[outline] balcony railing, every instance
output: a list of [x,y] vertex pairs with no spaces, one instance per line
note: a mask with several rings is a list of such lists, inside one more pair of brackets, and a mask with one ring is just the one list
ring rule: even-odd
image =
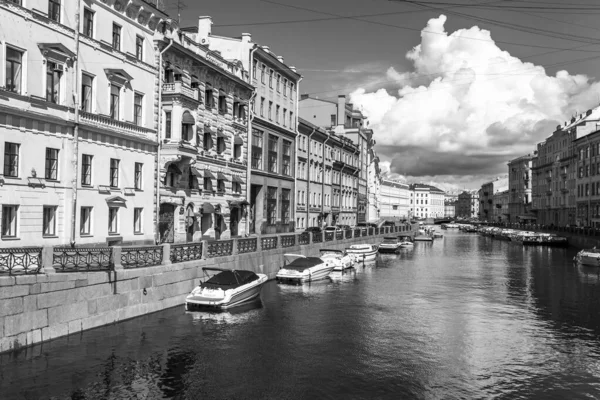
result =
[[95,127],[104,128],[111,131],[115,131],[120,133],[150,140],[155,140],[156,131],[133,124],[133,123],[121,121],[102,115],[89,113],[84,111],[80,111],[80,119],[81,123]]
[[198,90],[190,87],[184,84],[180,80],[172,83],[163,83],[162,93],[171,95],[174,94],[180,94],[185,96],[198,102]]

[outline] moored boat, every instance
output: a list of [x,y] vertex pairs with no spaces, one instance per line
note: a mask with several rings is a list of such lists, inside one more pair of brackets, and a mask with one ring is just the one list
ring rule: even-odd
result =
[[591,249],[586,249],[582,250],[575,256],[574,261],[575,261],[582,265],[591,266],[600,266],[600,250],[595,248]]
[[363,262],[372,261],[376,259],[378,249],[378,245],[364,244],[355,244],[350,246],[350,247],[346,249],[347,253],[355,256],[357,262]]
[[355,261],[355,256],[349,254],[345,251],[341,250],[329,249],[321,249],[320,252],[321,253],[320,258],[325,261],[329,263],[334,265],[333,271],[341,271],[348,268],[352,267]]
[[267,275],[263,274],[257,274],[252,271],[246,270],[238,270],[206,267],[202,269],[206,276],[210,272],[218,272],[192,290],[192,291],[186,298],[186,309],[189,310],[196,306],[202,306],[226,309],[249,302],[257,298],[263,285],[268,279]]
[[410,248],[414,247],[414,243],[412,238],[409,236],[399,236],[400,242],[400,247],[405,248]]
[[383,242],[379,245],[378,250],[381,253],[392,252],[396,252],[400,247],[401,240],[397,237],[384,237],[384,238]]
[[326,278],[334,268],[334,264],[319,257],[307,257],[303,255],[295,254],[284,254],[284,264],[276,275],[277,281],[282,282],[300,283],[316,281]]

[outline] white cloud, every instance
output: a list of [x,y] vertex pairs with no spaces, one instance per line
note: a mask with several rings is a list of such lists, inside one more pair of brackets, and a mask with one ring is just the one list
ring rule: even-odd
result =
[[[374,129],[379,151],[384,154],[383,159],[393,159],[392,149],[399,151],[409,148],[417,159],[420,150],[429,157],[438,154],[474,157],[473,168],[486,160],[485,155],[495,154],[499,173],[510,157],[532,152],[536,143],[550,135],[557,124],[570,118],[574,112],[583,112],[598,101],[599,86],[584,75],[571,75],[565,70],[548,77],[544,67],[520,60],[501,49],[493,42],[489,31],[474,27],[447,34],[443,28],[447,18],[442,15],[429,21],[421,35],[421,43],[406,54],[406,58],[412,61],[415,71],[399,72],[391,68],[386,72],[385,77],[398,83],[398,93],[390,93],[384,88],[370,92],[360,87],[351,94],[351,101],[362,109],[369,119],[370,127]],[[400,171],[393,161],[391,171],[415,176],[430,175],[431,171],[422,174],[403,165]],[[440,175],[453,173],[450,168],[438,171]],[[462,37],[476,38],[482,40],[470,40]],[[428,34],[432,31],[444,34]],[[461,169],[465,168],[463,159]]]

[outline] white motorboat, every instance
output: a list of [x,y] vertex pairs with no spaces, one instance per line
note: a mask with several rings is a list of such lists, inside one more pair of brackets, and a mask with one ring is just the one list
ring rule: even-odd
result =
[[378,250],[381,253],[392,252],[396,252],[400,247],[401,240],[397,237],[384,237],[384,238],[383,242],[379,245]]
[[356,259],[354,255],[351,255],[346,252],[342,250],[328,249],[321,249],[320,251],[321,253],[320,258],[325,261],[329,263],[334,265],[333,271],[342,271],[345,269],[351,268],[355,262]]
[[412,248],[414,247],[414,243],[410,236],[401,236],[400,239],[400,247],[405,248]]
[[205,306],[226,309],[249,302],[257,298],[263,285],[268,279],[267,275],[263,274],[257,274],[252,271],[246,270],[237,270],[205,267],[203,271],[207,276],[210,271],[218,272],[194,289],[186,298],[186,309],[189,310],[197,306]]
[[280,282],[286,282],[299,283],[310,282],[325,279],[335,267],[334,262],[329,262],[319,257],[307,257],[303,255],[295,254],[284,254],[284,264],[278,272],[275,278]]
[[594,249],[586,249],[582,250],[575,256],[574,261],[575,261],[582,265],[589,266],[600,266],[600,249],[592,248]]
[[346,249],[347,253],[355,256],[357,262],[363,262],[374,261],[376,258],[378,249],[378,245],[364,244],[355,244],[350,246],[350,247]]

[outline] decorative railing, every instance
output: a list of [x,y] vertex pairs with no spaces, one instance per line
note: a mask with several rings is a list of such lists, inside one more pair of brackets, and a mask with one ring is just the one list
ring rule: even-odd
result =
[[357,237],[361,237],[362,232],[361,229],[355,229],[354,231],[354,235],[355,239]]
[[333,241],[334,237],[334,232],[325,232],[325,240],[326,242],[331,241]]
[[335,233],[336,239],[337,240],[343,240],[344,238],[344,232],[342,231],[338,231]]
[[353,237],[353,231],[350,229],[349,229],[345,231],[345,238],[348,239]]
[[209,242],[207,248],[207,257],[210,258],[232,255],[233,249],[233,240],[223,240],[217,241]]
[[163,255],[163,246],[142,246],[140,247],[123,247],[121,250],[121,263],[124,268],[136,268],[160,265],[162,263]]
[[198,101],[198,91],[192,88],[185,85],[180,81],[175,82],[163,84],[162,93],[165,94],[182,94],[197,101]]
[[296,242],[296,235],[284,235],[282,236],[281,237],[281,247],[283,248],[295,246]]
[[113,249],[109,247],[93,248],[81,248],[59,247],[55,247],[53,253],[53,267],[58,272],[87,271],[107,271],[114,269],[113,256]]
[[202,259],[202,243],[186,243],[184,244],[177,244],[171,245],[170,260],[172,263],[188,261],[198,260]]
[[110,130],[119,132],[155,141],[156,131],[136,125],[135,124],[117,120],[103,115],[89,113],[84,111],[80,111],[81,122],[93,126],[104,127]]
[[277,248],[277,245],[278,237],[262,237],[261,240],[261,249],[264,250],[268,250]]
[[237,250],[238,254],[240,254],[254,252],[257,250],[257,238],[246,238],[242,239],[237,239]]
[[310,234],[307,232],[305,232],[298,235],[298,244],[301,245],[306,245],[310,243]]
[[313,232],[313,243],[322,243],[323,241],[323,237],[322,232]]
[[0,275],[8,274],[9,275],[36,274],[40,272],[41,266],[41,257],[42,247],[26,247],[24,248],[8,248],[0,249]]

